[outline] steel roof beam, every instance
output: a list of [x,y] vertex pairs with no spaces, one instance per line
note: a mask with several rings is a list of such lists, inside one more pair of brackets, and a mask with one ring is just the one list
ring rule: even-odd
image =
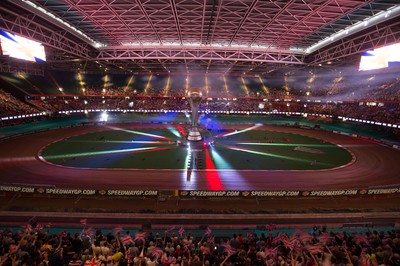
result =
[[11,73],[15,73],[22,72],[27,74],[44,76],[44,66],[35,64],[36,63],[24,62],[14,62],[10,60],[0,60],[0,72]]
[[183,42],[182,36],[182,32],[180,26],[178,14],[176,6],[175,0],[170,0],[171,9],[173,14],[173,16],[175,23],[180,44],[184,43]]
[[368,32],[361,35],[355,38],[344,40],[346,39],[341,39],[338,43],[326,49],[320,50],[311,55],[310,59],[311,59],[310,65],[316,65],[350,56],[351,55],[359,54],[359,53],[376,48],[400,42],[400,21],[388,25],[380,24],[370,28],[368,28]]
[[[47,46],[53,47],[54,48],[82,58],[89,58],[90,49],[88,44],[81,44],[74,41],[67,37],[65,31],[59,32],[54,31],[54,29],[50,29],[35,21],[34,19],[36,15],[30,15],[30,17],[22,16],[13,12],[7,11],[7,14],[0,13],[0,28],[5,30],[40,42]],[[4,10],[0,6],[0,10]]]
[[255,43],[255,42],[276,20],[283,12],[287,10],[287,9],[291,4],[295,2],[295,0],[291,0],[287,2],[283,8],[282,8],[276,13],[275,14],[268,23],[267,22],[264,26],[250,42],[249,45],[250,46]]
[[245,14],[242,18],[239,24],[229,42],[229,45],[231,45],[236,37],[238,33],[241,29],[244,23],[247,19],[251,13],[254,9],[254,8],[258,2],[258,0],[253,0],[251,4],[247,10]]
[[[203,30],[205,21],[206,7],[207,0],[203,0],[203,6],[202,19],[200,35],[200,43],[204,42],[203,41]],[[212,12],[208,28],[207,38],[208,37],[211,25],[213,18],[214,13],[215,3],[216,0],[213,0]]]
[[159,47],[155,47],[151,49],[111,49],[100,50],[99,54],[92,60],[120,60],[133,59],[131,60],[140,59],[159,59],[182,60],[188,59],[221,61],[231,61],[264,62],[288,64],[303,64],[304,55],[297,55],[292,53],[270,52],[259,50],[250,50],[212,49],[191,49],[183,47],[179,49],[159,49]]
[[96,42],[97,41],[82,32],[78,33],[77,28],[73,28],[69,22],[68,24],[69,26],[66,25],[62,19],[47,10],[45,11],[40,11],[35,7],[27,3],[22,0],[13,0],[12,3],[13,4],[31,13],[36,15],[42,19],[46,20],[47,22],[56,26],[56,27],[68,32],[76,37],[93,46]]
[[[88,20],[93,22],[98,29],[99,27],[102,31],[107,32],[108,37],[109,36],[113,35],[109,28],[105,26],[104,25],[105,20],[100,19],[100,21],[96,21],[94,14],[102,8],[103,7],[98,7],[98,9],[96,10],[90,10],[89,12],[94,12],[93,13],[88,15],[88,11],[82,8],[85,5],[81,5],[82,1],[75,2],[71,0],[63,0],[70,6],[68,7],[72,7],[78,11],[79,11],[80,15],[84,16],[84,18]],[[125,25],[124,22],[115,12],[115,10],[111,11],[110,6],[106,3],[103,2],[103,6],[105,6],[110,10],[117,19],[126,26],[126,22]],[[141,42],[140,38],[136,35],[136,34],[131,31],[132,36],[134,36],[136,40],[137,39],[140,44]],[[107,19],[111,20],[111,16],[107,14]],[[105,40],[100,40],[103,41]]]
[[[109,3],[105,0],[101,0],[102,4],[107,7],[107,8],[114,16],[117,20],[121,22],[128,31],[139,40],[139,39],[136,35],[131,29],[131,28],[124,20],[115,10],[115,9],[111,7]],[[160,38],[159,40],[161,41]],[[159,36],[158,37],[159,39]]]
[[[216,26],[220,16],[223,3],[224,0],[220,0],[218,6],[217,15],[213,26],[211,32],[211,36],[208,35],[210,35],[210,27],[209,30],[207,36],[206,44],[212,44],[213,42],[214,35]],[[211,25],[212,21],[210,21],[210,26],[211,28]],[[216,6],[213,6],[213,13],[214,11],[214,7]],[[219,1],[217,0],[212,0],[215,1]]]
[[[332,0],[328,1],[326,1],[317,7],[317,9],[313,10],[313,8],[308,4],[304,2],[307,8],[308,7],[312,11],[307,14],[307,15],[302,17],[301,19],[297,20],[295,24],[291,25],[291,27],[290,29],[295,28],[295,29],[302,24],[308,29],[308,32],[312,33],[313,31],[306,24],[310,18],[316,14],[323,20],[324,20],[326,24],[326,19],[325,19],[318,13],[322,10],[327,6],[331,4],[332,2]],[[278,37],[279,38],[288,34],[288,30],[290,30],[288,28],[287,30],[281,33]],[[333,14],[337,15],[337,12],[333,12]],[[344,11],[341,9],[342,15]],[[334,0],[333,0],[333,2],[338,3]]]
[[156,29],[152,21],[143,5],[140,0],[136,0],[136,2],[144,16],[146,20],[152,29],[157,38],[161,45],[163,42]]

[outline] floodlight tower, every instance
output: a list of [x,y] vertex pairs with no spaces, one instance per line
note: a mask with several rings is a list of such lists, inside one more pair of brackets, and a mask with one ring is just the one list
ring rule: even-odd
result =
[[191,125],[187,138],[188,141],[200,141],[203,139],[201,135],[198,126],[199,128],[198,122],[199,116],[198,112],[199,108],[199,105],[202,99],[202,94],[200,91],[196,90],[192,90],[188,92],[189,96],[189,101],[191,108],[192,113],[191,114]]

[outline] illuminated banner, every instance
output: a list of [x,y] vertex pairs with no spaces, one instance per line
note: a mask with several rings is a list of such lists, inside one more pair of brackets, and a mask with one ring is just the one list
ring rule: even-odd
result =
[[224,198],[243,197],[241,198],[270,197],[323,197],[346,196],[369,195],[389,194],[400,193],[400,187],[395,188],[375,189],[364,189],[356,190],[358,189],[342,190],[319,190],[301,191],[289,190],[287,191],[283,190],[275,191],[262,191],[258,190],[254,191],[219,191],[197,190],[188,191],[186,190],[178,190],[178,196],[184,198],[197,198],[195,197],[204,198],[208,197],[211,198],[217,198],[219,197]]
[[301,196],[310,197],[319,197],[330,196],[347,196],[360,194],[358,190],[323,190],[319,191],[317,190],[315,191],[303,191],[301,192]]
[[182,197],[241,197],[242,195],[242,191],[214,191],[202,190],[184,191],[180,190],[182,191],[179,191],[179,196]]
[[219,191],[197,190],[187,191],[185,190],[179,190],[179,196],[182,197],[226,197],[224,198],[231,197],[286,197],[291,197],[300,196],[301,191],[236,191],[232,190],[224,191]]
[[156,196],[158,195],[158,191],[156,190],[107,190],[105,194],[103,195],[112,196]]
[[[400,187],[394,187],[390,188],[368,189],[333,190],[307,190],[303,191],[293,190],[280,190],[276,191],[272,190],[263,190],[245,191],[233,190],[221,191],[199,190],[178,190],[176,195],[182,198],[248,198],[289,197],[328,197],[351,196],[383,195],[400,193]],[[84,189],[52,188],[48,188],[21,186],[0,185],[0,193],[29,194],[56,195],[85,196],[125,197],[156,197],[160,194],[158,190],[106,190]]]
[[44,188],[30,187],[8,186],[4,185],[0,187],[0,192],[36,194],[57,195],[65,195],[78,196],[76,195],[85,196],[114,196],[137,197],[151,197],[158,196],[158,190],[106,190],[84,189],[79,189],[57,188]]
[[241,194],[245,197],[291,197],[298,196],[300,195],[300,191],[251,191],[249,192],[245,191]]
[[10,186],[0,186],[0,192],[6,192],[23,193],[35,193],[35,188],[29,187]]

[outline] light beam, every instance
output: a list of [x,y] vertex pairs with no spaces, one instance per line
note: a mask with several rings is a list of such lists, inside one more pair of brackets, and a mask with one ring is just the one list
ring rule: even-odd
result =
[[223,184],[222,184],[220,176],[211,157],[209,149],[205,149],[205,157],[206,169],[212,171],[206,171],[206,173],[205,173],[209,189],[212,190],[224,190]]
[[249,131],[250,131],[257,128],[261,126],[262,125],[257,125],[241,130],[232,132],[225,134],[218,135],[215,137],[225,137],[234,135],[242,133]]
[[149,79],[147,83],[145,88],[144,95],[146,95],[150,86],[150,85],[152,78],[152,76],[154,75],[150,74]]
[[130,86],[134,78],[134,75],[132,74],[129,80],[128,81],[128,82],[124,90],[126,93],[129,89],[129,85]]
[[171,139],[163,136],[147,133],[142,132],[138,131],[124,129],[116,127],[108,127],[115,130],[123,131],[125,132],[134,134],[147,136],[159,139],[168,140],[170,140]]
[[[277,158],[284,159],[301,162],[306,163],[311,163],[314,161],[303,159],[287,156],[280,155],[269,153],[252,150],[248,149],[240,148],[239,147],[226,145],[228,148],[233,150],[245,152],[254,154],[263,155],[265,156]],[[328,165],[330,164],[322,163],[318,163],[324,165]]]
[[114,150],[103,151],[91,152],[78,153],[66,154],[54,155],[44,156],[46,157],[40,156],[41,159],[46,159],[44,160],[53,159],[62,159],[80,157],[92,156],[108,154],[123,153],[132,152],[153,151],[166,150],[169,148],[151,147],[147,147],[143,148],[124,149]]

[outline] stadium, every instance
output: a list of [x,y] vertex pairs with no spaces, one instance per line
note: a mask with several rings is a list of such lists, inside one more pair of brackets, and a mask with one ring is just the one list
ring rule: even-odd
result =
[[4,0],[0,6],[0,196],[0,265],[348,265],[400,265],[400,5],[398,0],[291,0],[285,1],[241,0],[148,0],[80,0]]

